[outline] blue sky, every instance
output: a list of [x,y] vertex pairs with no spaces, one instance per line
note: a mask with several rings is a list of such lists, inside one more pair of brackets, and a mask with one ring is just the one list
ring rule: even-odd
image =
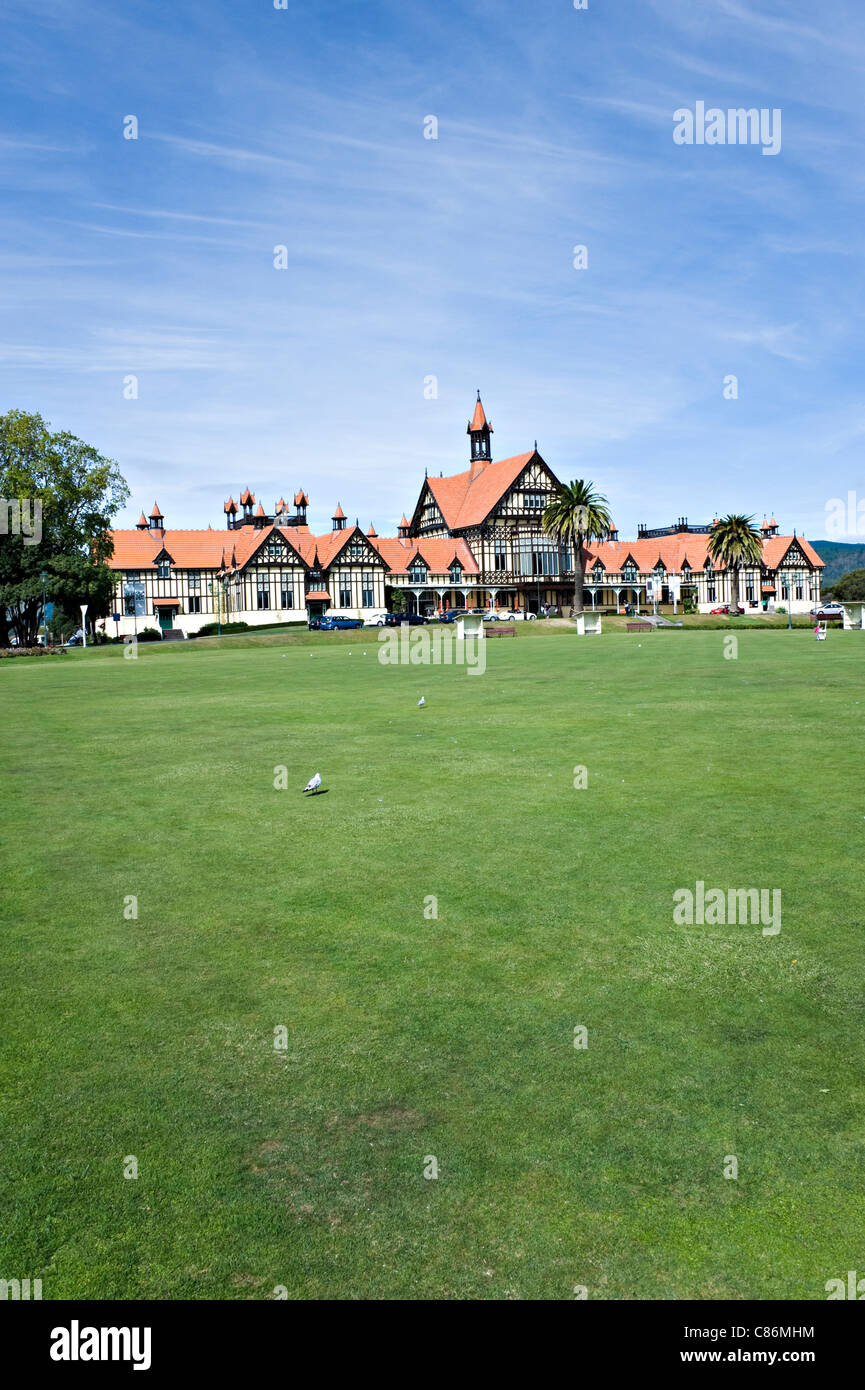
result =
[[[731,509],[775,513],[783,529],[824,536],[826,501],[854,489],[865,497],[862,246],[865,223],[865,9],[859,0],[595,0],[582,12],[569,0],[363,0],[289,0],[285,11],[264,0],[120,4],[56,0],[49,6],[5,0],[0,37],[0,407],[36,410],[116,458],[134,493],[123,525],[158,499],[169,526],[223,526],[222,501],[248,484],[268,505],[302,485],[311,496],[311,525],[328,530],[334,505],[387,533],[415,502],[424,472],[458,472],[467,465],[466,423],[480,386],[499,458],[538,446],[560,478],[589,477],[608,495],[621,535],[686,514],[694,522]],[[707,106],[781,108],[783,145],[777,158],[749,146],[675,146],[672,112],[702,100]],[[139,140],[123,139],[123,117],[138,117]],[[726,375],[738,376],[739,400],[723,399]],[[288,269],[274,270],[273,247],[288,246]],[[126,375],[138,376],[139,399],[123,399]],[[576,244],[588,246],[588,269],[573,268]],[[438,118],[438,140],[423,139],[425,116]],[[438,399],[424,399],[424,378],[437,377]]]

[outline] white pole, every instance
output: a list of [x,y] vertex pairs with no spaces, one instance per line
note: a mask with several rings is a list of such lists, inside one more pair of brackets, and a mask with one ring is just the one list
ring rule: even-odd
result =
[[82,644],[85,649],[86,647],[86,630],[85,621],[86,613],[88,610],[88,604],[80,605],[80,609],[82,617]]

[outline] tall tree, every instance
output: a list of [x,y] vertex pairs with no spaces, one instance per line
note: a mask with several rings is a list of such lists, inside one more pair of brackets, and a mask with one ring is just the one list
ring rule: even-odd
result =
[[574,549],[575,588],[573,609],[576,614],[583,613],[583,593],[584,571],[583,545],[593,540],[602,540],[608,537],[613,528],[607,498],[595,491],[593,482],[579,479],[562,486],[560,491],[544,511],[542,519],[543,530],[561,545]]
[[91,618],[106,614],[113,590],[113,576],[106,562],[113,551],[109,533],[111,520],[130,495],[116,464],[68,431],[53,433],[40,415],[14,410],[0,417],[0,645],[8,645],[10,630],[23,646],[36,642],[44,588],[47,598],[69,613],[87,602]]
[[760,534],[754,527],[754,518],[738,514],[730,514],[714,524],[709,536],[708,549],[713,561],[725,566],[730,576],[730,607],[737,613],[739,603],[740,581],[740,569],[745,565],[762,565],[762,542]]

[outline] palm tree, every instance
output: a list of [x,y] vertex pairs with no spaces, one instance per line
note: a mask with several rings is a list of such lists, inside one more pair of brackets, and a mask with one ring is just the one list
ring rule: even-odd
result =
[[577,614],[583,613],[583,587],[584,569],[582,548],[587,541],[607,539],[613,528],[607,498],[595,491],[593,482],[577,479],[564,486],[543,512],[542,529],[562,546],[573,547],[575,555],[575,587],[573,611]]
[[715,522],[709,536],[708,549],[713,561],[721,563],[730,574],[731,608],[735,614],[738,610],[740,581],[740,568],[747,564],[762,565],[762,542],[760,534],[753,525],[754,518],[738,514],[732,514]]

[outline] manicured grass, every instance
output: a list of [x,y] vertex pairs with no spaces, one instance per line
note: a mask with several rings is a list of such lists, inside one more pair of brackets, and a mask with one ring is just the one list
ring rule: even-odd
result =
[[[865,1198],[862,875],[865,814],[862,771],[864,635],[741,632],[737,660],[724,659],[724,631],[488,642],[487,671],[379,665],[376,633],[276,634],[142,648],[134,661],[116,647],[0,666],[7,733],[2,745],[4,876],[0,1277],[42,1277],[44,1298],[268,1298],[282,1284],[292,1298],[570,1298],[579,1284],[594,1298],[825,1298],[824,1283],[862,1265]],[[672,893],[701,879],[709,886],[781,889],[782,933],[764,938],[759,926],[675,926]],[[298,789],[319,770],[328,794],[305,800]],[[724,1180],[725,1156],[738,1157],[739,1179]],[[575,1026],[588,1028],[588,1050],[573,1048]],[[287,766],[289,790],[273,789],[277,766]],[[138,1158],[138,1180],[122,1176],[128,1155]],[[573,787],[576,766],[588,768],[588,789]],[[128,895],[138,898],[138,919],[123,918]],[[277,1027],[287,1028],[287,1051],[273,1049]],[[439,1162],[438,1180],[423,1178],[429,1155]]]

